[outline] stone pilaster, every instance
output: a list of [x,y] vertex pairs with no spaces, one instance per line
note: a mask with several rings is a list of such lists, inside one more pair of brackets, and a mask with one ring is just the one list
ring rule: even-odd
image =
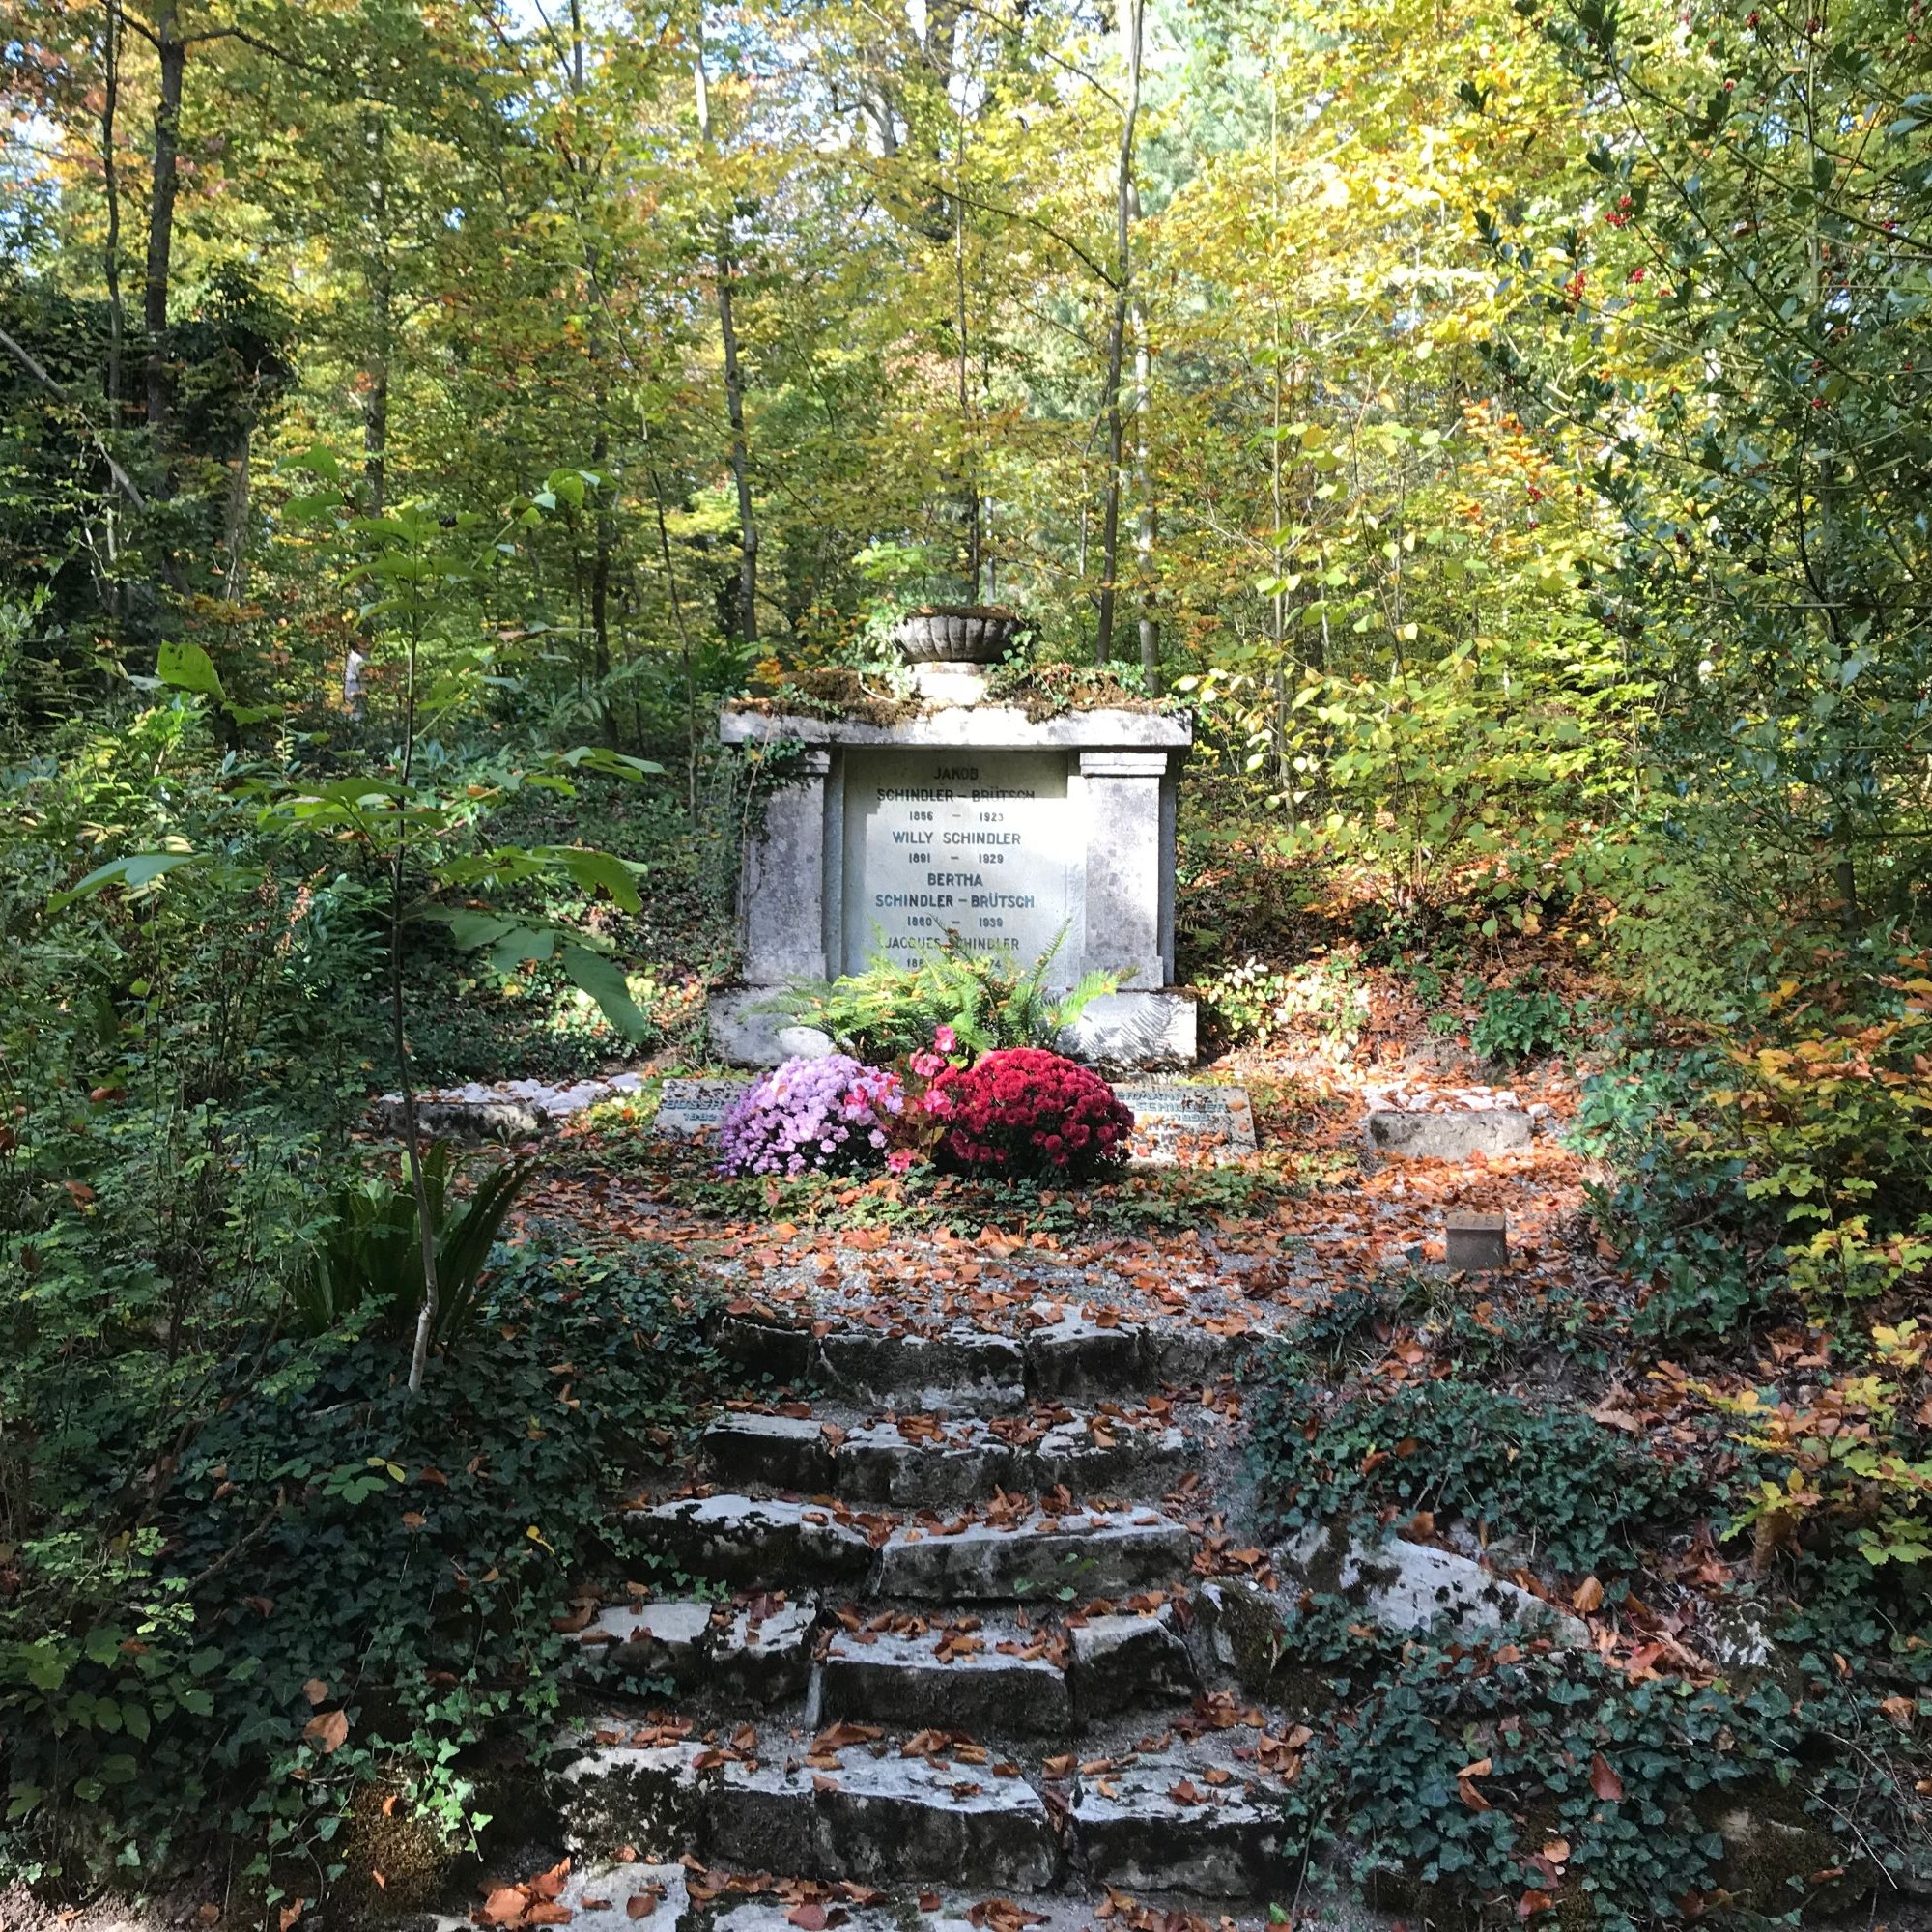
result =
[[829,749],[809,746],[798,755],[797,778],[778,789],[767,801],[761,834],[750,843],[741,875],[739,909],[745,947],[744,979],[753,987],[778,987],[797,978],[827,979],[828,777],[833,761]]
[[1122,984],[1150,989],[1165,986],[1171,975],[1171,875],[1164,861],[1163,829],[1171,810],[1168,792],[1169,754],[1166,751],[1083,750],[1079,754],[1087,815],[1085,946],[1082,970],[1103,970],[1119,975]]

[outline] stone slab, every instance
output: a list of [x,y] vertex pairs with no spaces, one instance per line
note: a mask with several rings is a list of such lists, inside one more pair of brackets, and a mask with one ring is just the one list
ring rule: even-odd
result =
[[1499,1107],[1484,1109],[1468,1108],[1435,1111],[1377,1110],[1366,1116],[1366,1136],[1371,1149],[1388,1155],[1416,1159],[1462,1160],[1524,1150],[1532,1145],[1535,1123],[1526,1110]]
[[969,1887],[1033,1891],[1051,1886],[1059,1872],[1061,1848],[1042,1801],[1020,1777],[996,1778],[989,1768],[848,1751],[835,1769],[730,1763],[706,1799],[706,1853],[713,1862],[793,1875],[884,1882],[940,1879]]
[[[687,1870],[679,1863],[616,1862],[599,1860],[575,1866],[555,1903],[570,1915],[566,1922],[577,1932],[678,1932],[690,1913]],[[412,1921],[434,1932],[474,1932],[476,1920],[468,1915],[433,1914]]]
[[1048,1889],[1058,1876],[1062,1850],[1042,1800],[1020,1776],[997,1777],[989,1768],[890,1756],[861,1761],[829,1776],[830,1788],[814,1792],[816,1847],[825,1875],[879,1882],[900,1878],[939,1878],[962,1886],[1032,1892]]
[[1029,1462],[1033,1485],[1042,1491],[1063,1485],[1075,1495],[1160,1493],[1177,1482],[1196,1460],[1194,1444],[1183,1430],[1174,1425],[1141,1428],[1102,1417],[1096,1435],[1094,1417],[1079,1417],[1050,1429],[1034,1447]]
[[1024,1378],[1021,1346],[1008,1338],[962,1327],[934,1336],[897,1335],[856,1326],[826,1333],[819,1345],[820,1361],[829,1379],[881,1398],[935,1388],[982,1388],[1002,1391],[1017,1387]]
[[949,707],[888,724],[869,724],[855,718],[809,716],[752,703],[725,705],[720,719],[720,738],[724,744],[802,743],[806,745],[898,748],[1046,749],[1184,749],[1192,744],[1193,722],[1187,713],[1117,709],[1069,710],[1036,722],[1019,706],[983,705]]
[[765,1705],[804,1693],[810,1675],[818,1599],[808,1593],[781,1602],[759,1600],[755,1615],[751,1605],[727,1605],[697,1599],[669,1599],[607,1606],[580,1635],[571,1662],[574,1675],[610,1684],[618,1679],[668,1681],[679,1694],[701,1690],[716,1699],[740,1698]]
[[1134,1159],[1149,1164],[1172,1164],[1180,1159],[1210,1159],[1220,1162],[1234,1161],[1256,1153],[1258,1142],[1251,1101],[1245,1088],[1188,1082],[1116,1082],[1115,1093],[1135,1114]]
[[[573,1851],[606,1858],[627,1844],[645,1860],[671,1862],[690,1850],[700,1824],[702,1792],[697,1761],[705,1747],[696,1743],[640,1747],[611,1745],[587,1748],[566,1763],[559,1774],[559,1808],[566,1842]],[[622,1719],[612,1720],[612,1729],[621,1733],[629,1727]]]
[[984,1647],[973,1654],[941,1657],[939,1631],[917,1636],[839,1631],[832,1638],[820,1665],[821,1713],[826,1720],[845,1719],[917,1730],[928,1727],[964,1730],[976,1736],[1065,1736],[1071,1729],[1071,1704],[1065,1671],[1048,1659],[1013,1655],[995,1647],[1003,1641],[1019,1645],[1029,1634],[997,1624],[973,1634]]
[[1174,1580],[1189,1569],[1193,1548],[1185,1527],[1150,1510],[1102,1513],[1081,1512],[1058,1518],[1036,1514],[1009,1529],[973,1522],[952,1536],[915,1527],[896,1530],[882,1547],[872,1581],[876,1594],[930,1601],[1029,1601],[1051,1606],[1067,1591],[1081,1599],[1126,1594]]
[[1070,1625],[1067,1634],[1071,1649],[1071,1687],[1075,1708],[1083,1725],[1158,1701],[1190,1700],[1199,1689],[1198,1677],[1169,1603],[1153,1615],[1122,1614],[1094,1616]]
[[[1186,1069],[1198,1060],[1198,1012],[1193,995],[1172,989],[1127,988],[1096,998],[1060,1037],[1060,1050],[1087,1065],[1143,1070]],[[724,1065],[755,1068],[775,1066],[793,1055],[816,1053],[825,1037],[765,1009],[781,989],[773,985],[716,989],[707,997],[707,1042],[711,1058]]]
[[838,1521],[828,1510],[808,1504],[728,1493],[673,1500],[627,1517],[627,1528],[646,1549],[689,1574],[734,1585],[792,1587],[809,1582],[856,1581],[872,1563],[869,1540],[854,1526]]
[[1396,1536],[1378,1546],[1352,1539],[1344,1526],[1309,1528],[1278,1553],[1284,1568],[1318,1591],[1340,1593],[1361,1606],[1371,1618],[1393,1630],[1422,1632],[1440,1624],[1456,1633],[1492,1632],[1519,1622],[1549,1622],[1558,1640],[1568,1647],[1589,1648],[1589,1630],[1576,1617],[1560,1611],[1467,1556]]
[[763,1705],[781,1702],[806,1692],[810,1674],[818,1607],[817,1596],[808,1593],[782,1604],[735,1606],[723,1629],[713,1626],[705,1689],[717,1702],[744,1699]]
[[712,1604],[695,1599],[675,1599],[605,1607],[580,1634],[570,1662],[574,1675],[606,1680],[616,1677],[667,1679],[680,1690],[697,1681],[706,1668]]
[[[1126,1394],[1145,1386],[1141,1327],[1127,1323],[1104,1325],[1076,1311],[1067,1311],[1033,1329],[1025,1339],[1025,1378],[1029,1394],[1061,1397]],[[1053,1305],[1035,1304],[1035,1315],[1051,1314]]]
[[1082,1779],[1071,1816],[1075,1846],[1091,1879],[1133,1889],[1176,1889],[1208,1896],[1228,1897],[1264,1893],[1282,1868],[1289,1829],[1276,1807],[1256,1800],[1238,1781],[1220,1787],[1209,1785],[1190,1758],[1146,1759],[1099,1777]]
[[835,1484],[835,1452],[818,1418],[729,1411],[716,1418],[703,1432],[699,1443],[703,1467],[712,1479],[733,1486],[759,1484],[781,1490],[814,1495],[830,1493]]
[[816,1364],[818,1350],[810,1330],[726,1316],[718,1322],[712,1338],[717,1352],[748,1378],[790,1385],[805,1382]]
[[853,1428],[839,1446],[837,1458],[837,1492],[852,1502],[910,1508],[963,1504],[985,1497],[996,1488],[1011,1488],[1018,1479],[1016,1451],[977,1419],[947,1420],[936,1436],[923,1433],[909,1435],[895,1419]]

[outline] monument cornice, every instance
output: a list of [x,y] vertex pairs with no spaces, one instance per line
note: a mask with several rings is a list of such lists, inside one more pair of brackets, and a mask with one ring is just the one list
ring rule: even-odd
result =
[[1070,710],[1038,720],[1029,718],[1023,707],[993,704],[957,705],[922,711],[890,724],[765,709],[762,705],[743,704],[724,707],[719,733],[725,744],[801,743],[808,746],[894,749],[943,748],[997,750],[1187,750],[1193,743],[1192,713],[1120,709]]

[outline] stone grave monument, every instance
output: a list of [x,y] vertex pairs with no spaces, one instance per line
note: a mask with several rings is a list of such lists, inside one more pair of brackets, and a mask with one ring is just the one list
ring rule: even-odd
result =
[[1022,704],[987,698],[985,666],[1003,655],[1017,620],[1000,611],[923,612],[900,629],[899,647],[913,664],[919,702],[889,723],[787,711],[781,700],[740,700],[723,709],[720,734],[726,745],[795,746],[793,775],[768,799],[760,831],[744,852],[739,889],[745,983],[713,995],[708,1017],[713,1054],[731,1064],[765,1066],[787,1057],[786,1020],[763,1009],[790,983],[861,972],[875,952],[911,961],[924,944],[948,939],[1025,969],[1059,940],[1050,980],[1064,989],[1096,968],[1117,975],[1121,990],[1093,1002],[1063,1045],[1103,1065],[1146,1067],[1192,1065],[1197,1041],[1193,999],[1173,987],[1175,820],[1179,773],[1193,739],[1188,716],[1151,708],[1068,709],[1031,719]]

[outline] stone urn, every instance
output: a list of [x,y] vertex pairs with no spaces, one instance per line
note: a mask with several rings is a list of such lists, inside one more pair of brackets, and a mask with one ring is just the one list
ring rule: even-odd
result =
[[894,639],[903,658],[912,665],[992,665],[1003,660],[1024,622],[1016,612],[998,607],[929,606],[906,614],[895,629]]

